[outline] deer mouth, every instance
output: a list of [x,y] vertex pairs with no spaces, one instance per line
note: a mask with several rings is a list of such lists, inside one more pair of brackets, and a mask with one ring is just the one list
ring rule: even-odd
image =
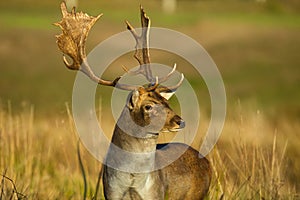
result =
[[182,130],[184,128],[173,128],[175,129],[170,129],[167,131],[172,132],[177,132]]
[[174,128],[172,129],[166,129],[159,131],[162,133],[176,132],[180,131],[184,128]]
[[159,134],[160,133],[152,132],[147,132],[147,134],[155,136],[158,136]]
[[173,132],[177,132],[182,130],[184,128],[177,128],[175,129],[171,129],[168,131]]

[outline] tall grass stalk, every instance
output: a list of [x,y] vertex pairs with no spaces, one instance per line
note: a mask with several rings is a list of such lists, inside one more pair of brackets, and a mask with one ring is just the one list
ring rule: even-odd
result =
[[[219,143],[210,155],[210,159],[214,172],[214,176],[209,196],[209,199],[282,199],[296,199],[298,196],[293,183],[290,183],[286,175],[288,168],[286,155],[288,146],[288,140],[278,143],[278,132],[276,128],[273,133],[269,131],[269,125],[262,116],[254,115],[247,114],[245,117],[241,112],[235,125],[235,132],[228,134],[228,127],[225,127],[224,134],[232,138],[225,141],[219,141]],[[256,136],[263,133],[264,137],[258,137]],[[269,140],[270,135],[273,135],[272,141]],[[246,117],[248,121],[244,122]]]

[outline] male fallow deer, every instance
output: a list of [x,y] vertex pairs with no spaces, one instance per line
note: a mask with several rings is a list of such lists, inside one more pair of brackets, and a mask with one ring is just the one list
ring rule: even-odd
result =
[[[158,135],[162,132],[169,132],[178,131],[184,127],[185,123],[170,107],[167,99],[161,94],[175,91],[181,84],[183,80],[183,75],[177,85],[170,87],[162,86],[161,83],[167,80],[175,70],[175,65],[171,72],[165,77],[153,77],[150,66],[150,58],[149,54],[148,37],[150,26],[150,21],[141,6],[141,22],[143,30],[140,37],[133,27],[126,21],[127,27],[134,37],[136,41],[136,50],[134,56],[140,65],[138,70],[130,73],[144,75],[150,83],[148,86],[135,86],[118,83],[120,76],[112,81],[104,80],[94,74],[89,65],[85,50],[85,45],[88,34],[91,28],[101,15],[95,17],[89,16],[81,12],[75,12],[75,7],[69,13],[64,2],[62,2],[61,7],[63,17],[61,21],[54,24],[61,28],[63,33],[57,36],[57,43],[59,48],[63,53],[63,60],[65,64],[69,69],[81,71],[98,84],[115,87],[124,90],[131,91],[129,95],[124,109],[115,127],[110,147],[108,151],[104,165],[103,174],[103,182],[105,198],[114,200],[125,199],[143,200],[178,199],[203,199],[208,191],[211,178],[211,169],[208,161],[206,158],[199,156],[199,152],[186,144],[178,143],[157,144]],[[166,166],[164,163],[180,154],[181,156],[173,162]],[[74,63],[70,64],[64,56],[68,55]]]

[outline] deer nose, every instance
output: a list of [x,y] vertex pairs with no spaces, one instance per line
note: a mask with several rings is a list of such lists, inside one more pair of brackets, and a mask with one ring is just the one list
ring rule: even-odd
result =
[[185,126],[185,121],[181,119],[177,121],[176,124],[179,125],[180,129],[183,129]]

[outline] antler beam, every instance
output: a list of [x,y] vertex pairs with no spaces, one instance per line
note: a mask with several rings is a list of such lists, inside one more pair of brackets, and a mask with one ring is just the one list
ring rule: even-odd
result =
[[151,21],[147,15],[141,5],[140,7],[141,23],[142,27],[142,31],[141,36],[139,36],[132,25],[127,21],[126,20],[127,28],[132,34],[136,41],[136,50],[134,55],[135,59],[139,62],[140,66],[140,68],[134,72],[131,73],[136,74],[143,74],[149,82],[153,82],[153,78],[152,73],[150,66],[150,62],[149,43],[149,33]]
[[[153,77],[152,72],[150,65],[149,41],[149,33],[151,22],[150,18],[147,16],[142,6],[140,6],[141,27],[142,27],[141,35],[139,36],[132,25],[127,21],[126,20],[127,29],[131,32],[133,36],[136,41],[136,44],[134,58],[139,62],[140,66],[137,70],[132,72],[128,70],[124,67],[127,72],[134,75],[141,74],[145,76],[146,78],[150,83],[150,88],[155,88],[160,84],[168,80],[171,75],[176,71],[176,63],[173,68],[165,77],[155,78]],[[178,87],[179,87],[183,80],[183,79],[178,83],[180,83]],[[176,90],[173,86],[171,90]]]

